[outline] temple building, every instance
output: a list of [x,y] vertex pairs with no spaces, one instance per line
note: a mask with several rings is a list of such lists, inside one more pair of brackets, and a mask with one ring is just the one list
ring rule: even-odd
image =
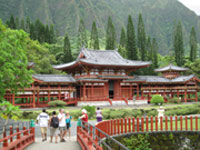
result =
[[115,50],[89,50],[85,48],[81,50],[79,55],[75,61],[69,63],[52,66],[57,70],[61,70],[68,75],[43,74],[33,75],[33,83],[30,87],[18,92],[17,95],[6,93],[5,98],[16,105],[27,107],[46,107],[51,100],[62,100],[66,102],[66,104],[72,104],[81,106],[84,105],[96,105],[100,106],[107,105],[127,105],[148,103],[154,94],[159,94],[163,96],[166,102],[170,98],[176,97],[185,102],[194,100],[198,102],[198,95],[197,97],[199,79],[193,75],[183,76],[181,74],[189,69],[175,66],[170,64],[169,66],[155,70],[156,72],[160,72],[161,76],[145,76],[135,75],[131,76],[130,74],[138,69],[149,67],[152,62],[134,61],[125,59]]

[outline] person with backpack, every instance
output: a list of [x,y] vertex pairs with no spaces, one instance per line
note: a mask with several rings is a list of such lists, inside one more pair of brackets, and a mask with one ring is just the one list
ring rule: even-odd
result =
[[47,132],[49,117],[49,115],[47,114],[45,109],[43,109],[42,112],[43,113],[41,113],[37,116],[37,120],[36,123],[39,123],[40,128],[42,137],[42,140],[43,142],[47,140]]
[[56,111],[54,111],[53,110],[52,115],[49,122],[50,126],[50,141],[52,144],[53,136],[55,136],[55,143],[57,143],[58,138],[58,134],[59,120],[56,114]]
[[71,122],[72,116],[70,116],[69,111],[66,111],[66,126],[67,130],[66,135],[68,132],[69,138],[70,141],[71,131]]

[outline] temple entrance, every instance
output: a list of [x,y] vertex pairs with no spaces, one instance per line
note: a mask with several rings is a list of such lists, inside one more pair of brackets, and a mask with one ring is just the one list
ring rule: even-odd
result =
[[114,97],[114,80],[109,80],[108,85],[109,83],[109,98],[113,99]]

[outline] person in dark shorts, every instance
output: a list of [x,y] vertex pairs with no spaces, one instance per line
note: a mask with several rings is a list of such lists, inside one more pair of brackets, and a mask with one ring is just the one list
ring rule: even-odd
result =
[[101,122],[103,117],[102,114],[102,112],[100,108],[98,107],[97,106],[96,115],[97,122]]
[[72,115],[71,117],[68,111],[66,113],[66,126],[67,132],[65,133],[69,135],[69,140],[72,140],[70,139],[71,135],[71,123]]
[[58,139],[58,134],[59,120],[56,114],[56,111],[53,111],[52,113],[52,117],[51,115],[49,123],[50,125],[50,141],[52,144],[53,136],[55,136],[55,143],[57,143]]

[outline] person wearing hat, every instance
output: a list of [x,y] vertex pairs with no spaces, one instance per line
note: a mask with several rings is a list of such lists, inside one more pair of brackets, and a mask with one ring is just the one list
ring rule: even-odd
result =
[[87,111],[84,109],[82,109],[82,116],[79,117],[79,119],[81,119],[83,123],[88,122],[88,118]]

